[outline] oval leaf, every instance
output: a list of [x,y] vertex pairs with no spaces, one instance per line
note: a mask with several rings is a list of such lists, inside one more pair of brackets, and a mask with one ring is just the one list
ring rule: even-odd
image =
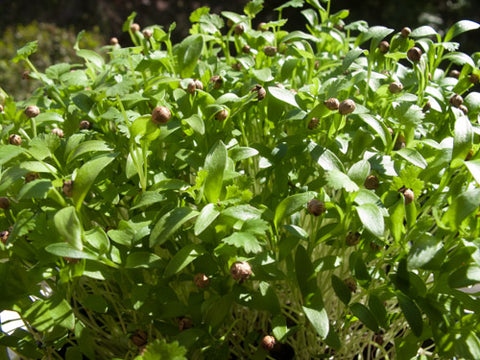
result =
[[83,249],[83,244],[82,240],[83,236],[83,228],[77,215],[75,208],[71,206],[59,210],[54,217],[54,223],[56,228],[58,232],[71,246],[73,248],[80,251]]
[[292,195],[282,200],[277,207],[275,211],[275,215],[274,220],[275,227],[278,227],[279,223],[283,220],[283,218],[292,214],[300,209],[306,205],[314,196],[314,192],[308,192]]
[[162,216],[155,226],[151,233],[149,240],[150,247],[164,243],[176,231],[186,222],[194,217],[198,215],[198,212],[191,209],[187,207],[180,207],[174,209]]
[[189,264],[199,256],[204,253],[204,249],[200,245],[194,244],[189,244],[183,248],[178,251],[170,261],[167,266],[164,273],[164,277],[168,277],[173,275],[179,272],[185,268]]
[[223,179],[225,168],[227,161],[227,150],[223,142],[219,141],[214,146],[207,155],[205,162],[205,168],[208,172],[204,182],[204,194],[207,199],[210,203],[215,203],[219,200],[222,189]]
[[197,236],[203,232],[218,216],[221,213],[216,209],[215,208],[215,204],[211,203],[205,206],[200,213],[197,219],[195,224],[194,229],[195,236]]
[[380,210],[375,204],[370,203],[366,203],[356,207],[357,212],[360,219],[362,223],[367,230],[374,235],[378,237],[382,237],[384,233],[384,219]]

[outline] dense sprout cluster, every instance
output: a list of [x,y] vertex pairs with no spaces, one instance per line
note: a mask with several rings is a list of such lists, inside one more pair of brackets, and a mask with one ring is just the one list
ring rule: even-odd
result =
[[[469,287],[477,286],[480,190],[480,162],[478,155],[480,96],[477,90],[480,56],[461,53],[453,38],[480,25],[461,20],[441,35],[429,26],[398,31],[360,21],[347,23],[348,10],[332,13],[316,1],[291,1],[276,9],[280,20],[266,23],[255,18],[262,10],[262,0],[248,2],[242,15],[227,11],[214,15],[205,6],[191,14],[191,34],[178,44],[170,42],[173,25],[167,30],[155,25],[142,28],[131,15],[124,25],[135,46],[123,47],[115,37],[103,50],[108,56],[75,46],[82,64],[59,63],[39,72],[28,58],[37,48],[33,42],[17,51],[16,59],[30,68],[28,75],[43,84],[27,100],[18,102],[2,92],[0,163],[0,262],[1,310],[17,310],[27,330],[0,335],[11,348],[25,358],[64,357],[151,359],[168,352],[177,358],[353,358],[413,358],[418,352],[444,358],[475,358],[480,354],[476,297]],[[306,29],[284,31],[283,9],[305,6]]]

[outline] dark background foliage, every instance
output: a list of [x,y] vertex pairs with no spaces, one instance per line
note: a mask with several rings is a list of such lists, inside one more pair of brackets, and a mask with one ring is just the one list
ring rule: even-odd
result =
[[[39,1],[21,0],[13,1],[1,0],[4,4],[0,13],[0,31],[4,31],[7,27],[18,23],[27,24],[32,21],[56,23],[60,27],[74,26],[76,30],[89,29],[98,26],[108,37],[121,35],[121,25],[132,11],[138,12],[137,22],[143,25],[161,24],[167,26],[173,22],[177,22],[177,29],[175,36],[182,38],[188,32],[189,24],[188,17],[192,10],[201,6],[209,6],[216,13],[225,10],[240,12],[248,0],[233,0],[229,1],[207,0],[100,0],[51,0]],[[332,12],[342,9],[349,9],[351,13],[349,21],[364,19],[371,25],[382,25],[392,27],[398,30],[405,26],[415,27],[420,25],[428,24],[443,30],[455,22],[462,19],[480,21],[480,12],[476,1],[462,0],[393,0],[389,1],[381,0],[332,0]],[[284,14],[290,19],[287,28],[303,29],[303,18],[296,9],[289,9]],[[273,9],[286,1],[282,0],[269,0],[265,2],[264,18],[270,18],[276,16]]]
[[[72,47],[77,33],[82,30],[87,30],[87,40],[83,47],[97,49],[108,43],[108,39],[113,36],[118,37],[122,46],[131,46],[128,33],[122,33],[122,26],[127,17],[134,11],[138,14],[135,20],[142,27],[159,24],[167,28],[175,21],[177,26],[172,35],[174,42],[179,42],[187,35],[190,27],[189,14],[200,6],[208,6],[214,14],[226,10],[242,13],[244,5],[250,0],[232,0],[228,1],[206,0],[47,0],[40,1],[20,0],[13,1],[0,0],[0,87],[17,99],[23,98],[37,86],[36,82],[22,80],[23,64],[11,64],[10,59],[15,55],[15,51],[29,41],[39,40],[39,51],[31,58],[40,71],[53,64],[75,58],[75,53]],[[441,32],[459,20],[466,19],[480,22],[480,11],[475,1],[461,0],[365,0],[361,1],[347,0],[332,0],[332,13],[344,9],[350,9],[350,16],[346,19],[347,23],[357,20],[366,20],[370,26],[379,25],[390,27],[398,31],[406,25],[412,28],[427,24],[432,26]],[[297,8],[285,8],[282,16],[289,19],[284,29],[289,31],[305,29],[305,19]],[[278,14],[273,10],[288,0],[266,0],[263,11],[256,18],[258,22],[276,20]],[[470,32],[456,39],[461,43],[460,51],[470,54],[479,50],[477,40],[478,32]]]

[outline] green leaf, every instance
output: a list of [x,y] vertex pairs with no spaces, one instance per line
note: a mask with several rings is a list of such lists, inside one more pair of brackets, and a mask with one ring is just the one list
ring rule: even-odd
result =
[[96,70],[101,70],[104,64],[104,60],[103,57],[96,52],[92,50],[84,49],[79,49],[81,50],[77,50],[76,55],[86,60],[87,63],[91,63],[98,69]]
[[108,304],[107,302],[102,295],[98,294],[88,294],[85,299],[81,302],[84,307],[95,312],[100,313],[106,313],[108,310]]
[[357,185],[362,186],[370,172],[371,167],[369,162],[365,160],[360,160],[352,165],[348,171],[347,175],[350,179],[354,181]]
[[126,259],[125,268],[155,268],[163,266],[163,260],[157,255],[153,253],[144,251],[134,252],[129,254]]
[[469,161],[465,161],[464,163],[465,165],[468,169],[477,183],[480,184],[480,160],[473,160]]
[[293,106],[297,108],[300,108],[295,99],[295,94],[294,94],[290,91],[286,89],[275,87],[268,87],[268,90],[271,95],[275,98],[281,101]]
[[447,222],[454,232],[460,227],[461,223],[480,206],[480,189],[473,189],[462,193],[453,199],[452,203],[442,218],[442,222]]
[[396,153],[412,164],[422,169],[426,169],[428,165],[428,164],[421,154],[416,150],[411,148],[405,148],[398,150]]
[[198,257],[206,252],[203,247],[197,244],[189,244],[184,247],[177,252],[169,262],[165,269],[163,277],[169,277],[176,274],[182,270],[193,261]]
[[255,156],[259,154],[258,150],[248,147],[235,147],[229,150],[230,154],[230,158],[235,162],[249,158]]
[[135,137],[139,136],[143,136],[146,140],[151,141],[155,140],[159,136],[161,131],[159,127],[151,121],[151,115],[145,115],[139,117],[135,119],[130,128],[132,142]]
[[454,24],[447,32],[443,40],[446,42],[449,41],[455,37],[465,32],[475,30],[479,28],[480,26],[479,24],[473,21],[467,20],[461,20]]
[[291,0],[274,9],[275,11],[279,11],[283,9],[288,7],[292,7],[296,8],[303,7],[304,3],[304,0]]
[[264,68],[262,69],[251,69],[251,72],[254,77],[260,82],[268,82],[274,80],[274,77],[272,76],[272,72],[270,68]]
[[403,102],[394,106],[394,114],[397,120],[403,124],[409,126],[419,124],[424,119],[425,115],[420,107],[414,104],[407,102]]
[[29,42],[26,44],[21,48],[17,50],[16,55],[12,60],[12,62],[17,63],[21,60],[25,60],[31,55],[37,51],[38,47],[38,40],[34,40],[36,41]]
[[378,324],[375,317],[369,309],[364,305],[360,303],[357,302],[350,305],[350,310],[352,311],[353,315],[357,317],[364,325],[370,329],[375,332],[378,332]]
[[380,238],[384,236],[384,219],[382,213],[379,208],[375,204],[369,203],[364,204],[356,207],[357,213],[362,223],[367,230],[374,235]]
[[96,226],[91,229],[85,232],[85,241],[89,244],[101,254],[107,253],[110,249],[110,242],[107,235],[103,229],[98,226]]
[[39,332],[52,331],[55,326],[60,326],[66,329],[73,330],[75,323],[75,318],[69,302],[56,294],[47,300],[36,300],[22,315],[28,322],[32,326]]
[[452,162],[451,166],[456,167],[460,166],[472,147],[473,143],[473,131],[472,126],[468,117],[466,116],[462,116],[457,119],[455,123],[454,136],[454,144],[452,154]]
[[353,192],[358,190],[359,188],[356,183],[351,180],[349,176],[340,171],[334,169],[326,172],[325,175],[325,179],[328,186],[336,190],[344,189],[348,192]]
[[205,196],[210,203],[216,203],[220,199],[220,195],[222,190],[223,178],[228,156],[226,147],[220,140],[212,147],[205,160],[205,168],[208,172],[204,182],[204,186],[203,190]]
[[323,148],[317,145],[312,150],[310,153],[313,160],[317,162],[323,170],[329,171],[334,169],[343,172],[345,171],[343,164],[337,156],[331,151]]
[[472,265],[466,266],[462,266],[456,270],[448,276],[448,283],[450,287],[455,288],[467,287],[473,285],[480,284],[480,265]]
[[316,331],[321,338],[324,339],[327,337],[329,330],[329,324],[327,312],[323,306],[317,309],[312,308],[304,306],[302,306],[303,312],[304,310],[305,315]]
[[1,146],[0,144],[0,165],[2,165],[24,152],[24,149],[21,147],[9,144],[7,145],[2,144]]
[[376,119],[376,118],[369,114],[355,114],[352,116],[354,116],[358,117],[374,130],[378,135],[382,141],[383,145],[387,145],[387,136],[384,128],[380,122],[380,121]]
[[254,18],[263,8],[263,0],[250,0],[244,8],[244,10],[245,14],[251,18]]
[[301,193],[289,196],[281,201],[277,207],[275,211],[274,222],[276,229],[280,223],[285,217],[290,215],[296,212],[300,209],[306,206],[309,201],[314,198],[314,192],[304,192],[306,193]]
[[44,199],[47,197],[48,193],[52,188],[52,184],[50,180],[46,179],[37,179],[26,184],[22,187],[18,194],[17,200],[20,200],[24,198],[29,199]]
[[99,152],[110,151],[112,150],[105,141],[97,140],[89,140],[84,142],[83,142],[72,151],[67,158],[67,162],[71,162],[80,156],[86,153]]
[[161,194],[155,191],[147,191],[140,193],[138,197],[136,198],[134,203],[135,205],[130,208],[130,210],[134,210],[139,208],[143,208],[156,204],[165,200],[165,197]]
[[165,340],[156,339],[148,344],[143,352],[141,356],[136,357],[135,360],[157,360],[161,359],[170,360],[187,360],[186,356],[187,350],[183,346],[179,346],[177,341],[172,342],[167,344]]
[[445,54],[442,58],[444,60],[448,60],[457,65],[462,66],[466,64],[470,65],[473,69],[474,68],[476,67],[474,62],[471,57],[464,53],[458,52],[453,52]]
[[201,135],[204,135],[205,131],[205,125],[203,119],[197,114],[192,114],[194,115],[182,120],[184,121],[197,133]]
[[416,269],[420,268],[426,264],[434,258],[438,251],[442,249],[443,245],[441,241],[438,241],[435,237],[423,234],[414,240],[412,247],[410,249],[407,259],[408,266],[412,269]]
[[149,241],[150,247],[163,244],[171,236],[186,222],[191,219],[198,215],[198,212],[193,210],[188,207],[179,207],[174,209],[162,216],[153,229],[150,236]]
[[426,37],[435,36],[439,34],[430,26],[426,25],[422,26],[421,26],[413,30],[410,35],[411,37],[416,38]]
[[49,245],[45,247],[45,251],[57,256],[61,257],[65,257],[77,259],[84,259],[97,260],[98,256],[89,252],[79,250],[67,243],[55,243]]
[[316,279],[313,265],[309,256],[305,248],[301,244],[297,248],[295,255],[295,273],[303,298],[309,298],[312,293],[315,292],[316,287]]
[[374,316],[379,324],[383,327],[386,328],[388,327],[387,322],[387,312],[384,303],[380,298],[375,295],[371,294],[368,301],[368,306],[371,312]]
[[101,155],[90,160],[81,167],[78,170],[74,181],[72,197],[74,202],[77,209],[80,209],[83,201],[88,192],[95,181],[96,178],[102,170],[114,160],[117,154],[109,154],[107,155]]
[[359,56],[363,54],[364,50],[358,47],[357,48],[350,50],[345,56],[345,57],[342,62],[342,72],[345,72],[350,66]]
[[252,234],[248,232],[236,232],[231,235],[223,239],[222,241],[227,244],[234,246],[238,248],[243,248],[247,254],[252,253],[256,254],[262,251],[262,247],[256,237]]
[[332,286],[335,292],[335,293],[342,302],[347,306],[351,299],[351,292],[347,285],[340,278],[335,275],[332,275],[331,278]]
[[174,49],[174,53],[177,59],[177,73],[179,73],[181,77],[186,78],[191,77],[196,66],[197,62],[201,55],[204,45],[204,39],[202,35],[198,34],[194,34],[187,37]]
[[413,333],[418,337],[422,334],[423,324],[422,315],[417,305],[409,298],[401,292],[397,291],[396,294],[400,307]]
[[57,230],[60,235],[72,246],[76,249],[81,251],[83,248],[83,228],[81,223],[73,206],[69,206],[60,210],[55,214],[54,219],[54,223]]
[[190,16],[189,19],[191,23],[199,22],[203,14],[204,15],[209,14],[210,10],[210,8],[206,6],[203,6],[193,11]]
[[216,209],[215,208],[215,204],[211,203],[204,206],[204,207],[201,211],[196,221],[194,228],[194,232],[195,236],[197,236],[203,232],[220,214],[220,212]]
[[280,314],[275,316],[272,320],[272,332],[277,341],[281,341],[287,334],[287,325],[285,317]]

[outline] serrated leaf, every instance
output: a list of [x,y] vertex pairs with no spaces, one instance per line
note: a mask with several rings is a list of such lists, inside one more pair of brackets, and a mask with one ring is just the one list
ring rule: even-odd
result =
[[243,248],[247,254],[252,253],[256,254],[262,251],[262,247],[259,242],[254,235],[248,232],[236,232],[221,241],[227,244],[234,246],[238,248]]
[[159,221],[156,224],[151,233],[149,240],[150,247],[162,244],[170,238],[184,223],[198,215],[198,212],[193,210],[188,207],[179,207],[170,211],[161,217]]
[[356,207],[357,213],[362,223],[367,230],[374,235],[380,238],[384,236],[384,219],[380,210],[375,204],[370,203],[366,203]]
[[169,262],[165,269],[163,277],[168,277],[176,274],[182,270],[198,257],[204,253],[205,251],[203,247],[197,244],[189,244],[184,247],[177,252]]
[[262,219],[258,218],[254,218],[252,219],[247,219],[243,224],[241,230],[243,232],[247,232],[260,237],[264,236],[266,232],[270,229],[269,223]]
[[60,235],[75,249],[81,251],[83,248],[83,228],[81,223],[73,206],[69,206],[62,209],[57,212],[54,217],[54,223],[57,230]]
[[330,170],[325,173],[325,179],[328,186],[336,190],[344,189],[348,192],[353,192],[359,189],[358,185],[349,178],[349,176],[340,171],[336,170]]
[[106,155],[102,155],[94,158],[90,160],[79,168],[76,175],[73,186],[72,197],[76,207],[78,210],[80,208],[85,197],[89,191],[99,173],[115,159],[116,154],[110,154]]
[[290,215],[301,209],[301,208],[306,206],[309,201],[314,198],[314,192],[305,192],[307,193],[302,193],[289,196],[281,201],[277,207],[275,211],[274,222],[276,229],[280,223],[285,217]]
[[34,40],[36,41],[29,42],[19,49],[17,50],[16,55],[12,60],[12,62],[17,63],[21,60],[25,60],[26,59],[32,54],[36,52],[38,48],[38,40]]
[[203,232],[220,214],[220,213],[215,207],[216,205],[212,203],[205,205],[204,207],[201,211],[196,221],[194,228],[194,232],[195,236],[197,236]]
[[396,153],[412,164],[422,169],[426,169],[428,165],[428,164],[421,154],[416,150],[411,148],[405,148],[398,150]]
[[449,41],[455,37],[465,32],[478,29],[480,26],[479,24],[473,21],[467,20],[461,20],[454,24],[447,32],[445,36],[444,41]]
[[252,18],[256,16],[263,8],[263,0],[250,0],[244,8],[244,10],[245,14]]
[[204,182],[203,192],[205,196],[210,203],[215,203],[219,200],[222,189],[223,179],[225,169],[227,161],[227,150],[223,142],[219,141],[212,147],[205,160],[205,168],[208,172]]
[[187,350],[176,341],[167,344],[165,340],[156,339],[152,342],[149,342],[145,349],[142,353],[143,353],[141,360],[156,360],[160,359],[177,360],[184,360],[188,359],[184,356],[187,354]]

